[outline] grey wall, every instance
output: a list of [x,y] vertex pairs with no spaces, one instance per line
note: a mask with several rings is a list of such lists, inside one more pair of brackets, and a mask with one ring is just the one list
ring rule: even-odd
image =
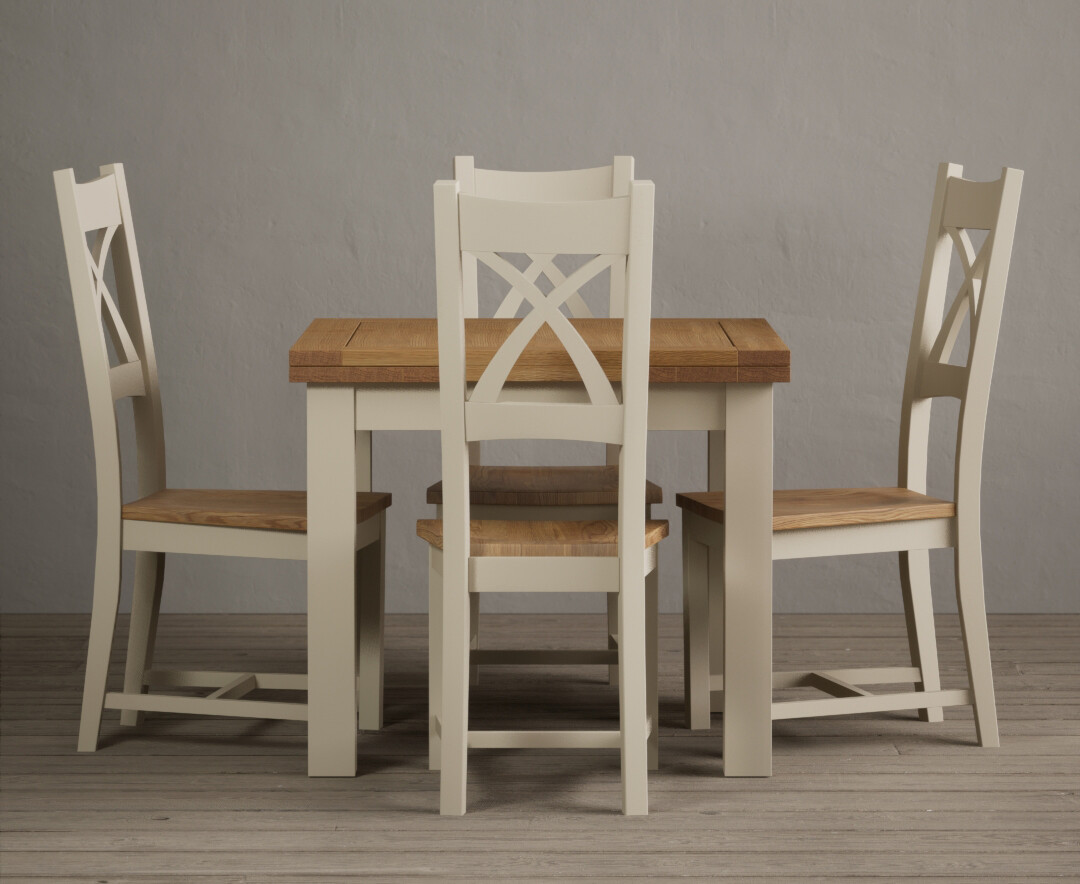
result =
[[[1080,472],[1077,458],[1080,190],[1080,5],[1073,2],[518,3],[4,2],[0,6],[0,268],[2,291],[3,610],[84,611],[90,604],[95,499],[89,422],[51,178],[52,170],[72,166],[85,179],[106,161],[126,163],[162,379],[172,485],[304,486],[304,389],[287,382],[286,350],[313,316],[433,315],[431,182],[450,173],[454,153],[474,153],[482,166],[529,169],[581,168],[629,152],[658,189],[654,311],[659,315],[766,315],[793,349],[793,381],[776,395],[776,478],[778,485],[887,484],[894,481],[900,391],[936,165],[942,159],[964,163],[971,177],[991,178],[1006,164],[1027,170],[987,433],[984,505],[987,589],[990,611],[1077,611]],[[377,487],[392,490],[389,607],[418,612],[426,607],[424,549],[413,533],[424,485],[438,473],[437,435],[390,434],[376,440]],[[291,564],[178,558],[172,562],[165,603],[168,610],[301,610],[304,570]],[[776,606],[785,611],[899,611],[891,556],[779,565]],[[705,486],[704,436],[653,434],[649,468],[668,493]],[[667,541],[662,580],[664,607],[679,608],[678,537]],[[951,436],[937,426],[933,492],[949,493]],[[940,608],[951,609],[951,562],[935,559]]]

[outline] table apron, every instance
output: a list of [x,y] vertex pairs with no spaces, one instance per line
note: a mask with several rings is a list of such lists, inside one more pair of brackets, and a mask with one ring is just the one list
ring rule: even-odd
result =
[[[356,430],[361,431],[384,430],[439,430],[440,412],[437,386],[426,384],[356,384],[355,388],[356,404]],[[655,383],[650,385],[648,426],[649,430],[695,431],[719,431],[725,429],[726,383],[703,383],[687,384]],[[566,402],[585,401],[581,385],[544,385],[532,384],[505,385],[515,398],[541,402]]]

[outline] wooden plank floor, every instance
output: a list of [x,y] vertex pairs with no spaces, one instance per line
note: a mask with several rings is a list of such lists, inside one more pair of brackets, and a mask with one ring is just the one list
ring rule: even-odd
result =
[[[775,723],[775,776],[769,779],[722,779],[718,738],[723,720],[715,715],[710,735],[683,730],[680,620],[666,615],[661,625],[661,770],[650,777],[651,815],[644,819],[619,816],[619,762],[615,752],[474,752],[469,767],[469,813],[464,819],[438,817],[438,775],[426,771],[426,618],[392,615],[387,636],[386,728],[361,737],[357,779],[307,779],[303,724],[158,716],[137,729],[120,729],[116,712],[106,713],[103,746],[95,755],[74,753],[88,618],[72,615],[18,615],[3,618],[0,664],[0,877],[7,881],[94,882],[344,882],[367,876],[377,880],[454,879],[476,880],[730,878],[808,881],[842,878],[1036,881],[1078,877],[1080,866],[1080,616],[996,616],[990,620],[1003,746],[996,751],[977,748],[969,710],[951,710],[942,724],[924,724],[907,712]],[[605,684],[603,667],[488,668],[474,693],[473,718],[493,726],[615,726],[617,692]],[[304,625],[300,616],[164,616],[157,660],[163,665],[303,671]],[[777,668],[905,664],[902,616],[778,616],[775,649]],[[482,637],[485,646],[598,646],[603,632],[601,617],[485,616]],[[946,688],[964,684],[963,657],[955,617],[940,617],[941,661]]]

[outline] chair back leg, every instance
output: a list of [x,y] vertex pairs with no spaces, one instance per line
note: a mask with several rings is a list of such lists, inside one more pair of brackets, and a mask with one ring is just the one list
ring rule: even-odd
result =
[[442,642],[443,634],[442,611],[442,598],[443,592],[440,560],[442,553],[434,548],[429,548],[429,638],[428,683],[429,693],[428,714],[429,736],[429,770],[439,770],[441,766],[441,739],[437,719],[442,713]]
[[648,813],[648,751],[647,718],[648,713],[646,659],[645,589],[643,576],[636,578],[640,585],[630,586],[624,571],[619,608],[619,677],[622,787],[623,793],[623,812],[627,815],[643,815]]
[[965,532],[963,520],[960,520],[959,536],[954,554],[956,591],[978,741],[982,747],[998,747],[1000,743],[988,635],[984,592],[981,547],[979,528]]
[[463,815],[466,810],[466,789],[468,734],[470,603],[468,598],[467,565],[455,568],[450,556],[444,556],[442,563],[442,646],[440,722],[441,728],[440,771],[440,813],[444,815]]
[[99,525],[91,622],[77,751],[86,752],[96,751],[105,699],[106,685],[119,604],[121,577],[121,560],[120,527],[118,519],[115,525]]

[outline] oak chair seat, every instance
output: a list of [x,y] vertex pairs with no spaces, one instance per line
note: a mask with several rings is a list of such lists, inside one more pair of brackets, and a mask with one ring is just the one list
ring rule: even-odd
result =
[[[613,557],[618,555],[618,522],[612,520],[565,521],[483,520],[470,520],[470,556],[504,556]],[[417,521],[417,535],[439,550],[443,549],[443,519],[430,519]],[[670,532],[667,520],[647,520],[645,526],[645,548],[653,547]]]
[[[307,497],[305,491],[193,489],[164,489],[122,506],[122,519],[127,520],[271,530],[304,533],[307,529]],[[357,522],[363,522],[388,508],[392,502],[390,493],[362,492],[356,494]]]
[[[475,505],[516,506],[532,507],[537,506],[618,506],[618,466],[612,465],[559,467],[505,466],[490,466],[472,465],[470,469],[470,504]],[[646,481],[646,504],[662,504],[662,489],[654,483]],[[427,489],[427,504],[442,505],[442,482],[438,481]]]
[[[954,517],[956,513],[955,503],[898,487],[873,487],[869,488],[840,488],[775,490],[773,498],[773,530],[777,532],[795,530]],[[677,506],[720,524],[724,521],[724,491],[680,493],[675,497]]]

